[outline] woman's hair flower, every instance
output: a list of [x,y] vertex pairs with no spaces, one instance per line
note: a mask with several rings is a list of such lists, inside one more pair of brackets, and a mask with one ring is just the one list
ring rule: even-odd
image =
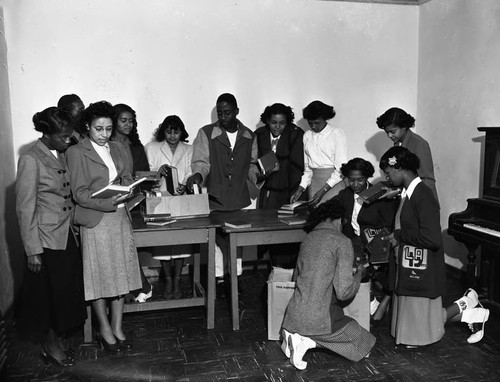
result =
[[397,163],[397,158],[394,156],[388,159],[388,164],[391,166],[395,166]]

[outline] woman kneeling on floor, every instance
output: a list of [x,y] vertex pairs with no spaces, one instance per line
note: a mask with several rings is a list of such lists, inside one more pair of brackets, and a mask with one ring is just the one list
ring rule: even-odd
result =
[[285,313],[282,334],[283,338],[282,349],[292,365],[301,370],[305,369],[308,363],[301,359],[308,350],[317,346],[326,348],[354,361],[359,361],[368,355],[375,343],[376,338],[351,318],[346,316],[338,300],[348,300],[354,297],[359,289],[360,281],[367,272],[361,263],[353,270],[354,255],[351,241],[341,233],[341,218],[344,212],[341,203],[336,199],[332,199],[314,209],[309,218],[305,229],[308,234],[302,243],[296,266],[296,287]]

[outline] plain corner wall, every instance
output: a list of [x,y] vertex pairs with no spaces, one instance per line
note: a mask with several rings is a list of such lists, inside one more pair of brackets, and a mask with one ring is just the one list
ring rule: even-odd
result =
[[7,46],[5,37],[3,8],[0,6],[0,164],[0,283],[0,310],[4,314],[10,309],[13,303],[15,293],[21,281],[21,270],[23,262],[23,251],[19,236],[15,210],[15,197],[14,193],[15,181],[15,165],[12,130],[7,57]]
[[[482,192],[482,166],[484,147],[484,134],[477,131],[478,126],[500,126],[500,2],[496,0],[432,0],[420,6],[418,95],[417,132],[427,139],[431,147],[434,160],[438,191],[441,204],[441,220],[443,231],[448,227],[448,218],[451,213],[465,210],[468,198],[480,197]],[[459,267],[467,263],[465,246],[457,242],[444,232],[445,250],[449,264]]]

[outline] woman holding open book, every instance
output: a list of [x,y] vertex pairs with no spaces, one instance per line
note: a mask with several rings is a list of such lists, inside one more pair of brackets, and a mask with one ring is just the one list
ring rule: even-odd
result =
[[[112,105],[104,100],[90,105],[84,110],[83,119],[89,133],[88,137],[67,151],[67,160],[70,171],[71,187],[76,204],[75,223],[80,226],[84,274],[85,300],[91,301],[99,323],[100,330],[97,340],[107,352],[116,353],[132,349],[122,329],[122,320],[124,297],[129,291],[141,288],[141,280],[138,259],[133,237],[132,226],[125,207],[120,201],[121,194],[106,198],[92,197],[92,194],[112,182],[123,185],[129,185],[133,183],[131,171],[123,145],[109,140],[113,130],[115,114]],[[107,305],[110,301],[111,323],[108,318]]]
[[[191,174],[191,162],[193,151],[192,146],[187,144],[188,134],[182,121],[177,115],[171,115],[166,117],[155,132],[155,141],[146,145],[145,150],[149,161],[149,165],[152,171],[158,171],[162,177],[161,190],[164,191],[170,190],[171,193],[180,195],[185,193],[186,189],[186,182]],[[154,249],[154,258],[161,261],[162,266],[165,276],[165,282],[163,294],[166,299],[178,298],[182,297],[182,291],[180,287],[180,283],[181,273],[184,262],[184,258],[191,256],[193,250],[191,245],[183,245],[172,247],[158,247]],[[174,259],[174,275],[172,276],[170,260]]]

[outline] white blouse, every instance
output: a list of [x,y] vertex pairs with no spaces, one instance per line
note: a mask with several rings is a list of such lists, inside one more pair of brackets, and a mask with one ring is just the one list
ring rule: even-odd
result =
[[327,123],[324,129],[320,132],[316,133],[311,130],[306,131],[303,136],[304,152],[304,172],[299,185],[305,189],[311,184],[313,169],[330,168],[335,168],[327,183],[331,188],[342,179],[340,169],[342,164],[347,162],[347,150],[345,134],[341,128],[335,127]]
[[192,175],[191,170],[191,164],[193,152],[192,146],[180,141],[174,153],[173,154],[170,147],[166,141],[162,142],[150,142],[145,147],[145,151],[151,171],[157,171],[163,164],[167,164],[177,169],[179,182],[182,184],[186,184],[187,179]]

